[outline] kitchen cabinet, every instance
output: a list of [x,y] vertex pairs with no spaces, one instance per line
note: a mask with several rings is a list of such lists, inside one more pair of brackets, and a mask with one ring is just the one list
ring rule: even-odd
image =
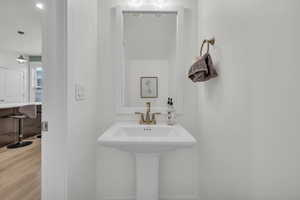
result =
[[5,103],[24,102],[25,100],[25,90],[26,83],[25,74],[24,70],[18,69],[14,69],[0,68],[0,103]]

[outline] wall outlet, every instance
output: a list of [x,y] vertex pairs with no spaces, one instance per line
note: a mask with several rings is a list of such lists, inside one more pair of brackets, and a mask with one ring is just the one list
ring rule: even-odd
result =
[[86,96],[86,94],[85,87],[83,85],[77,84],[75,86],[75,100],[77,101],[81,101],[85,100]]

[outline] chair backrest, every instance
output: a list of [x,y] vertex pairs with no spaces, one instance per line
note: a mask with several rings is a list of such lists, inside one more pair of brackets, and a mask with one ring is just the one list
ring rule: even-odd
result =
[[33,119],[37,117],[37,106],[33,104],[31,105],[27,105],[20,107],[19,106],[18,112],[20,112],[20,113],[25,115],[29,118]]

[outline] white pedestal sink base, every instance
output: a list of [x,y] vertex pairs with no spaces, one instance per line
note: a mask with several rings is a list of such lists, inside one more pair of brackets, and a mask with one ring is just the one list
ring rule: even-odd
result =
[[136,159],[136,200],[158,200],[159,198],[159,154],[141,154],[137,153],[136,155],[135,153]]

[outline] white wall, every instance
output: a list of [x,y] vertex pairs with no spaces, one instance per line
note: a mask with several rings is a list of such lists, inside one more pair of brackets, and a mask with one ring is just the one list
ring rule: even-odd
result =
[[[170,73],[169,68],[174,67],[169,64],[168,60],[155,60],[149,59],[151,60],[130,60],[126,67],[126,87],[125,94],[126,92],[125,99],[125,106],[142,107],[145,105],[145,102],[151,102],[153,106],[162,106],[162,107],[166,106],[166,103],[169,96],[169,75]],[[140,89],[140,77],[158,77],[158,98],[151,99],[147,98],[141,98]]]
[[[32,55],[40,55],[42,47],[41,26],[41,20],[44,13],[35,7],[35,0],[25,0],[21,1],[17,0],[0,0],[0,22],[1,26],[0,39],[0,50],[7,50],[11,52],[21,52],[25,54]],[[16,31],[21,30],[25,32],[25,36],[20,36]]]
[[[80,200],[85,199],[92,200],[96,199],[96,192],[95,188],[96,184],[96,162],[95,158],[97,125],[96,120],[97,113],[96,104],[98,98],[97,93],[97,78],[98,74],[97,57],[98,34],[97,1],[85,1],[75,0],[71,1],[63,0],[52,0],[46,2],[47,13],[44,19],[43,36],[43,61],[45,73],[45,93],[43,105],[43,120],[49,122],[49,130],[42,136],[42,200]],[[79,84],[85,88],[85,99],[81,101],[75,101],[75,84]]]
[[[99,93],[101,96],[99,100],[99,106],[97,110],[99,114],[98,122],[101,126],[98,132],[99,137],[115,120],[123,119],[127,119],[139,120],[135,115],[117,115],[115,111],[114,78],[112,63],[112,59],[119,59],[112,56],[111,47],[111,7],[124,4],[129,1],[117,0],[99,0],[99,46],[100,70],[98,82],[101,87]],[[117,199],[133,199],[135,194],[135,162],[134,158],[131,154],[99,146],[97,152],[97,192],[97,199],[102,200],[108,199],[112,200]],[[198,146],[194,147],[196,148],[177,151],[164,154],[161,159],[160,170],[160,196],[164,199],[180,199],[184,200],[191,199],[197,199],[198,187],[198,172],[199,168],[198,163]],[[191,30],[185,32],[185,45],[186,51],[184,67],[187,71],[197,51],[197,45],[194,40],[197,40],[197,0],[177,0],[175,1],[168,1],[173,5],[182,5],[186,7],[185,12],[185,30]],[[184,101],[184,115],[179,117],[180,123],[192,133],[196,138],[198,133],[196,128],[197,94],[196,87],[189,80],[185,79],[183,91],[185,96]],[[186,77],[186,74],[181,75]]]
[[14,52],[11,52],[0,50],[0,66],[3,67],[16,66],[17,64],[16,57],[17,59],[18,53]]
[[42,120],[49,122],[49,128],[48,132],[43,132],[41,149],[42,147],[42,166],[41,175],[42,187],[42,200],[51,200],[56,199],[63,200],[67,200],[67,160],[68,156],[67,152],[68,130],[68,116],[67,79],[67,40],[66,24],[67,18],[67,0],[52,0],[50,1],[45,1],[47,11],[43,20],[43,60],[45,76],[44,83],[44,90],[43,109]]
[[300,198],[299,184],[300,168],[299,154],[300,150],[299,120],[300,106],[299,84],[300,62],[298,58],[300,42],[299,14],[300,2],[295,0],[264,1],[256,0],[239,1],[233,0],[203,0],[200,6],[200,39],[207,37],[216,36],[216,45],[212,53],[219,73],[219,77],[206,83],[199,83],[199,121],[200,138],[199,142],[200,176],[200,199],[207,200],[241,200],[280,200],[284,199],[295,200]]
[[[68,1],[68,18],[67,22],[68,42],[67,56],[68,56],[68,128],[68,199],[72,200],[95,199],[96,173],[96,156],[95,152],[96,148],[96,134],[98,130],[96,118],[97,114],[97,102],[98,98],[97,87],[99,84],[98,77],[99,75],[97,63],[98,27],[97,0],[82,1],[81,0]],[[81,101],[75,101],[75,87],[77,84],[85,89],[85,99]]]

